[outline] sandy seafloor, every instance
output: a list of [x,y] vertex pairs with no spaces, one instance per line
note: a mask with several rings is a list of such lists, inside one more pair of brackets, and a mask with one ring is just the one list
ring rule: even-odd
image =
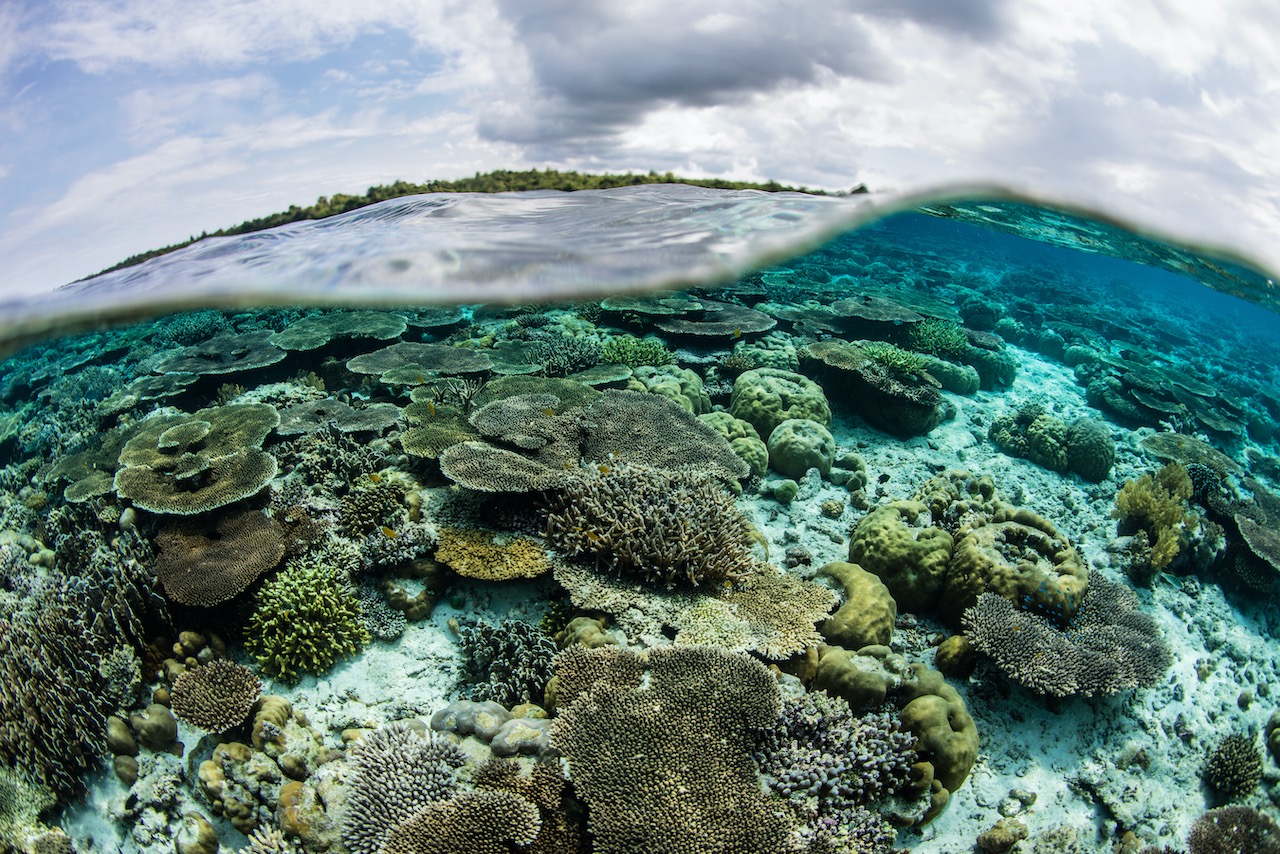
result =
[[[973,852],[977,836],[1005,816],[1016,816],[1031,833],[1015,852],[1123,851],[1117,826],[1132,829],[1141,843],[1181,848],[1191,823],[1216,802],[1202,780],[1203,764],[1220,737],[1232,732],[1259,732],[1280,702],[1280,643],[1280,616],[1273,602],[1248,602],[1194,576],[1159,576],[1153,589],[1137,591],[1145,610],[1155,615],[1175,656],[1163,685],[1113,696],[1050,702],[1015,684],[986,662],[966,681],[953,679],[978,727],[982,747],[972,773],[937,819],[919,831],[899,831],[898,846],[922,854]],[[1110,514],[1118,485],[1155,467],[1137,442],[1151,430],[1131,431],[1106,422],[1117,444],[1116,464],[1108,480],[1095,485],[1004,454],[985,437],[992,419],[1032,401],[1045,402],[1063,420],[1094,414],[1069,368],[1021,348],[1012,348],[1020,363],[1013,388],[964,397],[944,392],[958,414],[923,437],[898,440],[838,414],[830,427],[841,449],[854,447],[867,463],[869,497],[874,504],[909,497],[922,482],[948,468],[991,475],[1004,499],[1047,517],[1076,544],[1088,565],[1131,587],[1107,551],[1117,527]],[[412,623],[399,640],[375,642],[322,677],[306,676],[294,687],[264,679],[263,693],[286,696],[336,746],[343,728],[369,727],[415,714],[425,717],[456,698],[461,660],[448,620],[462,614],[443,601],[427,621]],[[771,472],[760,494],[744,496],[738,504],[766,536],[775,566],[790,546],[802,546],[813,558],[807,574],[830,560],[847,560],[847,537],[862,512],[847,506],[848,491],[809,473],[789,507],[770,497]],[[113,819],[129,792],[108,768],[92,775],[86,801],[61,816],[58,824],[80,843],[92,836],[95,851],[173,852],[172,828],[143,819],[130,837]],[[191,796],[196,768],[212,749],[208,739],[180,723],[186,757],[145,758],[137,792],[190,801],[190,808],[210,813]],[[536,620],[541,613],[535,583],[478,583],[465,606],[468,615],[493,622],[510,615]],[[932,644],[949,633],[937,622],[900,613],[891,646],[910,660],[933,664]],[[1268,755],[1262,783],[1244,803],[1274,815],[1280,802],[1280,768]],[[246,842],[225,820],[214,818],[225,852]],[[847,504],[843,517],[831,520],[818,509],[829,498]],[[185,768],[189,784],[176,788],[163,782]]]

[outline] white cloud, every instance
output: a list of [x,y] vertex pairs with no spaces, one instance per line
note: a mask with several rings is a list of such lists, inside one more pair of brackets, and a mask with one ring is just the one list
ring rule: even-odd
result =
[[[1280,92],[1280,54],[1270,42],[1280,30],[1280,6],[1261,0],[1140,0],[1119,4],[1105,0],[853,0],[840,4],[797,4],[780,0],[666,0],[622,5],[580,0],[361,0],[233,0],[193,7],[175,0],[71,1],[38,18],[46,59],[67,61],[107,85],[119,80],[120,147],[131,152],[82,175],[69,166],[62,183],[39,194],[56,201],[3,209],[8,221],[0,251],[17,259],[62,234],[84,235],[98,267],[140,249],[332,193],[398,178],[456,177],[479,169],[534,164],[598,170],[662,170],[745,179],[772,179],[837,190],[855,184],[904,189],[942,180],[999,179],[1081,201],[1102,201],[1163,227],[1259,244],[1280,218],[1280,112],[1271,108]],[[316,84],[299,90],[297,60],[312,60]],[[0,151],[13,176],[25,173],[21,149]],[[54,284],[50,270],[27,264],[30,280]],[[115,221],[150,223],[130,231],[105,222],[113,208]],[[0,8],[0,33],[15,19]],[[57,142],[32,138],[29,152]]]

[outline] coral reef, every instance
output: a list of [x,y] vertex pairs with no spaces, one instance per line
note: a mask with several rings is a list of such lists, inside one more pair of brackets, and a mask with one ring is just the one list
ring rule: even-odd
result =
[[1171,663],[1171,651],[1151,616],[1139,610],[1137,596],[1128,588],[1109,581],[1094,572],[1077,611],[1064,628],[1049,617],[1019,609],[1011,600],[993,593],[983,593],[963,615],[964,633],[974,647],[991,658],[1011,679],[1035,691],[1056,696],[1108,694],[1158,684]]
[[541,699],[546,683],[551,678],[552,663],[557,650],[553,641],[535,625],[517,620],[506,620],[496,625],[481,622],[474,625],[461,625],[457,631],[464,656],[462,679],[468,694],[476,700],[493,701],[508,707]]
[[1256,788],[1261,778],[1263,769],[1263,758],[1255,737],[1234,732],[1222,738],[1213,749],[1204,768],[1204,780],[1217,793],[1231,800],[1244,798]]
[[603,567],[637,576],[668,587],[678,584],[714,585],[743,576],[755,564],[749,548],[748,523],[736,508],[731,496],[713,479],[620,464],[605,472],[589,471],[576,474],[548,500],[547,543],[566,556],[588,559]]

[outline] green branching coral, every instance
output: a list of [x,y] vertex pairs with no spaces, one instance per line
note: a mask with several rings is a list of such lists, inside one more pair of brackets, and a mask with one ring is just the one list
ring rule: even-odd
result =
[[345,578],[327,566],[304,560],[292,562],[275,578],[265,583],[256,597],[256,606],[247,626],[245,646],[267,673],[289,683],[296,683],[303,673],[319,674],[325,672],[341,657],[352,655],[369,642],[370,636],[364,625],[358,599]]
[[625,336],[606,339],[600,350],[600,362],[620,364],[633,368],[644,366],[653,366],[658,367],[671,364],[675,361],[674,355],[662,342],[655,339],[642,339],[631,336]]
[[859,345],[865,355],[874,363],[895,374],[906,375],[922,373],[925,367],[925,361],[920,355],[885,342],[875,341],[862,341]]
[[1200,518],[1187,504],[1195,489],[1186,470],[1181,464],[1175,462],[1167,464],[1153,474],[1148,472],[1136,480],[1126,480],[1117,495],[1111,516],[1120,520],[1119,526],[1122,533],[1143,533],[1150,544],[1149,564],[1156,570],[1167,568],[1181,550],[1185,534],[1196,527]]
[[914,350],[943,358],[957,359],[965,353],[969,344],[967,335],[961,326],[952,322],[931,317],[913,326],[909,334],[909,346]]

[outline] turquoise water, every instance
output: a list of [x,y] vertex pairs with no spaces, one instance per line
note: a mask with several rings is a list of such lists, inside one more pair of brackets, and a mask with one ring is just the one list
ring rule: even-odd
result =
[[1010,202],[952,202],[878,219],[849,200],[643,188],[604,194],[401,199],[328,221],[205,244],[8,309],[0,387],[0,834],[14,850],[147,851],[595,851],[850,852],[1003,850],[1132,851],[1230,832],[1274,851],[1280,786],[1276,593],[1280,556],[1280,395],[1274,346],[1280,326],[1266,274],[1076,215]]

